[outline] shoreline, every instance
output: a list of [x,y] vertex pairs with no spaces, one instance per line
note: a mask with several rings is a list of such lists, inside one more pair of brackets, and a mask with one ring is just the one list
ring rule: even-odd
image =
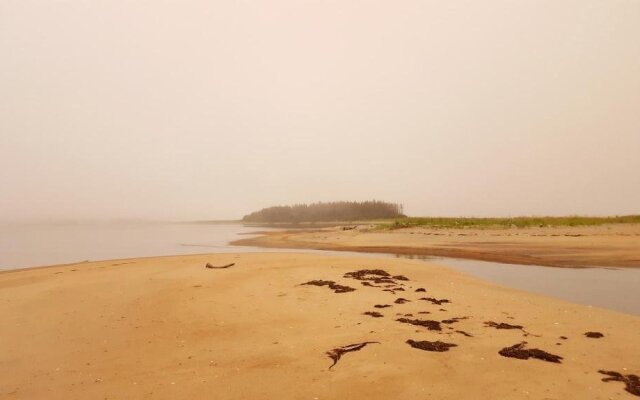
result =
[[[9,399],[46,398],[51,399],[116,398],[205,399],[213,393],[220,399],[255,398],[330,398],[413,399],[417,398],[474,399],[478,390],[494,398],[632,398],[620,382],[603,382],[599,369],[627,374],[640,373],[640,317],[595,307],[584,306],[483,281],[445,267],[414,260],[386,258],[332,256],[303,253],[220,253],[212,254],[132,258],[18,270],[0,276],[0,311],[6,326],[0,333],[0,397]],[[525,341],[527,345],[563,358],[559,364],[535,359],[523,360],[500,356],[499,351]],[[349,274],[362,269],[381,270],[394,277],[391,291],[375,282],[372,288]],[[326,353],[350,344],[379,342],[345,354],[334,367]],[[445,352],[433,352],[411,347],[409,341],[439,341],[454,345]],[[300,285],[314,280],[329,281],[354,290],[341,294],[325,286]],[[505,323],[523,328],[496,329],[487,322]],[[235,266],[220,270],[204,268],[206,263]],[[604,338],[593,339],[584,336],[587,331],[603,332]],[[421,326],[410,321],[433,321]]]
[[365,226],[345,231],[339,228],[296,231],[260,232],[260,236],[232,241],[230,245],[274,248],[305,249],[445,257],[497,262],[501,263],[569,268],[640,268],[640,224],[631,224],[625,226],[569,227],[501,229],[443,229],[411,228],[388,231],[372,230]]

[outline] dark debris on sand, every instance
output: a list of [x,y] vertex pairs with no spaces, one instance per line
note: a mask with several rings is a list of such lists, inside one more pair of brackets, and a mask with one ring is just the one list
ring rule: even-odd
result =
[[523,326],[519,325],[513,325],[505,323],[497,323],[492,321],[488,321],[483,324],[488,327],[492,327],[498,329],[508,329],[506,330],[514,329],[523,330]]
[[447,343],[439,341],[432,342],[428,341],[415,341],[410,339],[405,342],[412,347],[418,349],[435,352],[444,352],[448,351],[450,347],[455,347],[458,345],[451,343]]
[[425,327],[429,330],[442,331],[441,325],[439,321],[429,320],[424,320],[404,318],[400,318],[395,320],[396,321],[413,325]]
[[605,335],[599,332],[590,332],[592,331],[584,333],[585,336],[589,338],[601,338]]
[[337,284],[333,281],[323,280],[314,280],[301,284],[302,285],[327,286],[331,289],[336,293],[343,293],[355,291],[356,289],[350,287]]
[[371,276],[370,278],[369,275],[374,275],[383,277],[387,277],[392,276],[387,272],[380,269],[365,269],[361,270],[345,273],[344,278],[351,278],[361,280],[371,280]]
[[210,269],[224,269],[229,268],[235,265],[235,263],[232,263],[220,266],[215,266],[209,263],[206,263],[205,268]]
[[507,357],[525,360],[532,358],[538,359],[549,362],[556,363],[561,363],[563,357],[549,353],[539,349],[525,349],[527,342],[521,342],[521,343],[514,345],[510,347],[506,347],[499,351],[499,354],[505,357]]
[[363,281],[371,281],[375,283],[382,284],[380,283],[396,284],[389,273],[383,270],[379,269],[365,269],[361,270],[350,272],[345,273],[343,277],[355,279]]
[[470,318],[468,317],[454,317],[456,318],[446,319],[441,321],[442,323],[447,324],[451,324],[459,322],[460,320],[464,320]]
[[337,364],[337,363],[341,358],[343,354],[350,352],[358,351],[360,350],[369,344],[380,343],[378,342],[361,342],[363,343],[358,343],[340,347],[332,349],[325,354],[332,359],[334,363],[328,368],[330,369]]
[[463,335],[467,337],[472,337],[474,336],[464,331],[460,330],[456,330],[455,332]]
[[[348,278],[355,279],[362,281],[367,281],[372,282],[378,284],[389,284],[397,286],[402,284],[396,281],[408,281],[409,279],[402,275],[397,275],[393,276],[387,272],[383,270],[379,269],[364,269],[351,272],[344,273],[344,278]],[[369,284],[368,286],[374,286]]]
[[540,337],[540,335],[533,334],[524,329],[524,327],[520,325],[514,325],[506,323],[497,323],[492,321],[488,321],[484,323],[486,327],[492,327],[496,329],[512,330],[514,329],[522,331],[525,337],[530,336]]
[[385,308],[392,307],[391,305],[385,304],[377,304],[373,306],[376,308]]
[[625,383],[625,390],[632,394],[640,397],[640,376],[632,374],[628,375],[624,375],[614,371],[610,371],[600,370],[597,372],[609,376],[602,379],[603,382],[616,381]]
[[417,292],[426,292],[426,289],[422,288],[418,288],[414,291]]
[[407,302],[409,302],[411,301],[403,298],[399,298],[394,301],[395,304],[403,304]]
[[450,300],[446,299],[438,299],[431,297],[424,297],[419,299],[420,300],[428,301],[436,305],[440,305],[444,303],[450,303]]
[[368,311],[363,313],[364,315],[368,315],[375,318],[380,318],[384,315],[376,311]]

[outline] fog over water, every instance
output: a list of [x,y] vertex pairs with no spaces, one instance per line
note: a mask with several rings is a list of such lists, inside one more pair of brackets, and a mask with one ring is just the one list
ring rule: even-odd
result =
[[228,2],[194,1],[86,1],[4,0],[0,10],[0,221],[73,221],[127,219],[172,220],[233,219],[265,206],[317,201],[379,199],[403,203],[409,215],[623,214],[640,212],[640,112],[640,1],[557,1],[332,1],[266,0]]

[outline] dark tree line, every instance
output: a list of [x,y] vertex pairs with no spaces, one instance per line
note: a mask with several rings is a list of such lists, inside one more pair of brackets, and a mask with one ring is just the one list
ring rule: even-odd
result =
[[330,221],[347,221],[403,217],[403,206],[399,204],[373,200],[374,201],[354,202],[349,202],[343,201],[339,202],[315,203],[309,205],[303,204],[288,206],[276,206],[263,209],[252,213],[243,217],[243,221],[250,222],[307,222]]

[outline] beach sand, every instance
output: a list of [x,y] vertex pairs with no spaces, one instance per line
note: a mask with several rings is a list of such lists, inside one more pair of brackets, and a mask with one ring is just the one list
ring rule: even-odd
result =
[[[410,260],[269,253],[265,254],[225,254],[165,257],[97,262],[0,273],[0,399],[459,399],[498,398],[521,399],[632,399],[623,382],[603,382],[600,370],[610,370],[626,375],[640,373],[640,318],[611,311],[572,304],[487,283],[445,268]],[[539,349],[561,357],[561,362],[503,357],[500,350],[526,341],[528,349]],[[378,282],[344,277],[346,273],[366,269],[382,269],[393,276],[402,275],[410,280],[368,274],[364,278],[378,278]],[[357,351],[345,353],[335,366],[326,353],[338,347],[374,341]],[[426,351],[408,345],[407,340],[456,344],[443,352]],[[339,293],[327,286],[300,285],[313,280],[333,280]],[[523,329],[497,329],[486,322],[522,325]],[[205,269],[206,262],[215,266],[236,263],[231,268]],[[603,338],[588,338],[584,334],[590,331],[603,333]],[[362,313],[375,311],[383,315],[378,318]],[[405,289],[392,293],[383,286]]]
[[280,248],[306,248],[310,249],[438,256],[499,262],[517,264],[559,267],[640,267],[640,224],[614,224],[598,226],[486,229],[439,229],[420,227],[391,230],[376,230],[369,226],[359,226],[355,229],[345,230],[339,227],[310,230],[294,230],[282,232],[265,232],[262,236],[239,240],[232,243],[238,245]]

